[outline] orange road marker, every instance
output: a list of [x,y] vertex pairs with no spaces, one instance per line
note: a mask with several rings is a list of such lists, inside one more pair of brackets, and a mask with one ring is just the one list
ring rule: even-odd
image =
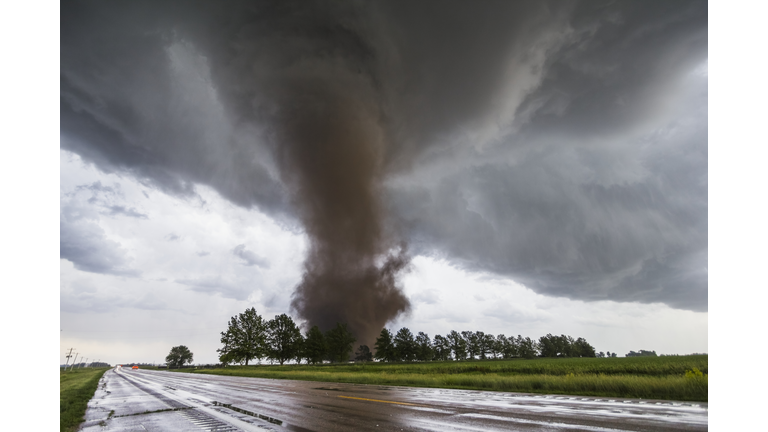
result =
[[394,404],[412,406],[422,406],[415,404],[402,402],[390,401],[372,399],[356,397],[347,396],[343,396],[339,395],[338,397],[341,398],[359,400],[377,402]]

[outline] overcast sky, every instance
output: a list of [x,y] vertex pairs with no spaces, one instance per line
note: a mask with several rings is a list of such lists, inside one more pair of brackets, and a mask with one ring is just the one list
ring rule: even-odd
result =
[[[60,299],[61,351],[69,349],[110,362],[161,362],[172,345],[188,345],[199,363],[215,362],[220,334],[230,317],[252,306],[266,319],[286,312],[302,323],[374,315],[372,326],[444,334],[454,329],[537,337],[550,333],[584,337],[599,351],[653,350],[679,354],[708,351],[708,31],[707,2],[484,2],[367,3],[295,8],[279,4],[228,3],[223,7],[128,2],[103,4],[73,2],[61,8],[60,205]],[[397,256],[399,245],[407,245],[408,264],[397,270],[379,315],[365,301],[379,291],[356,283]],[[316,303],[328,280],[351,289],[352,302]]]

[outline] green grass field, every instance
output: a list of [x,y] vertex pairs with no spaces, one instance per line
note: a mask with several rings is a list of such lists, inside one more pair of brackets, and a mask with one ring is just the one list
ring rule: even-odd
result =
[[88,401],[92,398],[97,388],[99,380],[109,368],[82,368],[65,372],[60,370],[60,431],[64,432],[75,431],[83,420]]
[[[220,369],[178,370],[184,372],[266,378],[388,385],[523,392],[692,401],[708,401],[707,373],[708,355],[692,356],[662,357],[601,358],[525,359],[390,364],[386,363],[266,366],[232,366]],[[685,372],[699,370],[700,374]]]

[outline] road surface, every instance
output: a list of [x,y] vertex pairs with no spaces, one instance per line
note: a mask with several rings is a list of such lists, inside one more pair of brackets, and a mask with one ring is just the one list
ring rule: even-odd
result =
[[125,431],[352,431],[498,431],[521,430],[552,431],[557,430],[580,431],[705,431],[708,426],[708,408],[706,403],[548,395],[331,383],[218,376],[116,368],[106,372],[93,399],[89,403],[82,430],[86,432]]

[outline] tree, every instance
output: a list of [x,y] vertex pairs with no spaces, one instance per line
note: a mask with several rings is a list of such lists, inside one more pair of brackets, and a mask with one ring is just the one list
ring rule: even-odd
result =
[[631,351],[629,352],[631,353],[626,354],[625,357],[634,357],[649,356],[656,357],[657,355],[655,351],[640,350],[639,352]]
[[379,336],[376,340],[375,345],[376,352],[374,357],[379,360],[389,362],[394,361],[396,356],[395,349],[393,342],[393,337],[391,333],[387,328],[383,328]]
[[553,335],[548,334],[539,338],[539,345],[542,358],[543,357],[557,357],[557,349],[556,342]]
[[433,356],[434,360],[439,361],[449,361],[451,354],[450,342],[446,338],[441,335],[436,335],[433,342]]
[[466,349],[468,352],[470,360],[474,360],[479,353],[480,349],[478,337],[478,333],[482,333],[483,332],[462,331],[461,334],[466,342]]
[[564,335],[554,336],[551,334],[547,334],[546,336],[542,336],[539,340],[539,345],[542,357],[575,357],[574,349],[573,345],[575,342],[572,337]]
[[528,337],[524,338],[519,334],[516,340],[516,344],[519,356],[523,358],[529,359],[533,359],[538,353],[539,347],[537,343]]
[[191,364],[193,360],[193,353],[184,345],[172,347],[168,355],[165,360],[169,368],[179,368],[186,363]]
[[503,358],[507,359],[519,356],[514,336],[507,338],[505,335],[501,334],[497,336],[497,342],[500,346],[500,351]]
[[480,348],[479,352],[482,359],[486,359],[489,356],[496,359],[496,354],[498,351],[496,348],[496,338],[491,334],[485,334],[482,332],[476,332],[478,339],[478,343]]
[[399,361],[411,361],[415,358],[416,350],[416,344],[412,333],[408,328],[404,327],[399,330],[394,339],[396,356]]
[[453,330],[446,337],[449,342],[450,349],[453,353],[454,360],[461,360],[466,359],[466,355],[467,343],[465,339],[457,331]]
[[575,357],[596,357],[597,355],[593,346],[592,346],[583,338],[580,337],[574,341],[572,345],[573,355]]
[[355,354],[355,361],[366,362],[373,360],[373,355],[367,345],[360,345],[358,349]]
[[300,331],[290,316],[282,314],[267,322],[267,327],[268,331],[266,336],[267,344],[268,358],[277,360],[282,366],[286,360],[294,358],[299,352],[301,337]]
[[296,346],[295,357],[297,364],[301,364],[302,359],[306,358],[305,351],[305,339],[303,335],[299,331],[299,336],[296,342]]
[[[503,339],[498,337],[491,334],[486,334],[486,344],[489,348],[489,353],[494,359],[498,358],[503,351]],[[505,337],[501,334],[497,336]]]
[[352,344],[357,340],[348,329],[346,324],[337,323],[335,328],[328,331],[325,336],[328,346],[328,351],[332,361],[339,362],[344,362],[349,360],[349,356],[353,349]]
[[308,363],[316,364],[321,363],[328,353],[328,347],[324,335],[317,325],[314,325],[308,332],[304,344],[304,356],[307,360]]
[[261,359],[267,353],[266,338],[266,324],[263,319],[254,308],[247,309],[238,315],[231,318],[226,331],[221,333],[221,343],[225,346],[217,350],[220,354],[219,358],[222,363],[227,364],[234,362],[243,363],[247,366],[250,359]]
[[419,332],[415,339],[416,351],[416,359],[420,361],[428,361],[432,360],[433,356],[433,347],[430,339],[428,335],[423,332]]

